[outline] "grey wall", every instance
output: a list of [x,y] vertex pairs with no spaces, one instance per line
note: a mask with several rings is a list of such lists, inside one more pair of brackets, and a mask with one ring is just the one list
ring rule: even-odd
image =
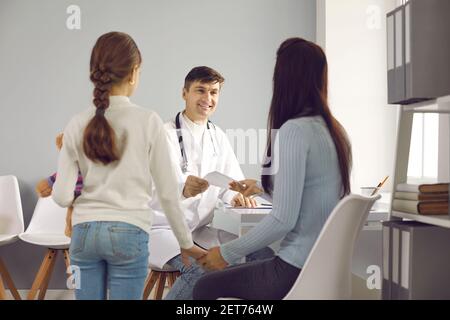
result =
[[[184,107],[181,92],[184,76],[194,66],[207,65],[220,71],[226,79],[218,109],[212,120],[224,129],[237,128],[265,128],[268,108],[271,96],[271,81],[277,47],[285,39],[292,36],[300,36],[311,40],[315,39],[316,13],[315,0],[209,0],[111,1],[43,0],[37,1],[15,0],[0,0],[0,175],[14,174],[19,180],[26,226],[29,222],[37,199],[34,193],[35,182],[55,171],[57,156],[54,138],[64,127],[72,115],[89,106],[92,88],[88,78],[88,65],[91,49],[96,39],[103,33],[115,30],[129,33],[136,41],[143,55],[141,83],[132,100],[145,107],[156,110],[165,121]],[[0,248],[0,254],[9,268],[18,287],[24,289],[29,288],[43,256],[44,249],[18,242],[12,245]],[[75,4],[81,7],[81,30],[69,30],[66,26],[67,6]],[[65,284],[61,258],[55,269],[50,288],[63,288]],[[244,173],[251,178],[259,173],[257,165],[243,165]]]

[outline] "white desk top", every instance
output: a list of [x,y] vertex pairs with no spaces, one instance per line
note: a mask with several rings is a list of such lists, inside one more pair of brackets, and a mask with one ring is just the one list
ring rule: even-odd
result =
[[[266,208],[262,207],[258,208],[242,208],[224,207],[223,212],[236,217],[240,216],[252,216],[259,217],[259,219],[265,215],[271,212],[272,208],[270,207]],[[388,220],[388,212],[384,210],[371,210],[367,220],[370,221],[384,221]],[[240,220],[243,217],[239,217]]]
[[256,223],[260,221],[264,216],[271,212],[272,208],[271,207],[265,208],[241,208],[225,207],[222,212],[229,217],[242,223]]

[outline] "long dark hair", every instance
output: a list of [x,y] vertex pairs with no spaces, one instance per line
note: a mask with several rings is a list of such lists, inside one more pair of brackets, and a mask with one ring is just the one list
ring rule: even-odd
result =
[[[328,69],[326,56],[322,49],[316,44],[300,38],[290,38],[283,42],[278,49],[273,79],[273,95],[268,118],[268,132],[266,148],[266,158],[271,161],[272,151],[272,130],[280,129],[283,124],[291,119],[306,116],[321,116],[325,122],[336,148],[342,183],[341,198],[350,193],[350,174],[352,162],[351,144],[343,127],[333,116],[328,105]],[[272,175],[263,174],[261,178],[263,187],[266,192],[271,194],[273,190],[273,182]],[[264,165],[269,168],[271,163]]]
[[99,161],[105,165],[110,163],[119,159],[119,154],[115,140],[115,134],[113,129],[109,124],[104,114],[110,103],[109,100],[110,92],[113,85],[121,83],[132,71],[135,66],[140,66],[142,61],[140,52],[134,40],[127,34],[119,32],[111,32],[103,35],[98,39],[92,51],[90,63],[90,78],[95,86],[93,103],[97,109],[95,115],[89,123],[84,132],[83,147],[85,153],[88,158],[95,162]]

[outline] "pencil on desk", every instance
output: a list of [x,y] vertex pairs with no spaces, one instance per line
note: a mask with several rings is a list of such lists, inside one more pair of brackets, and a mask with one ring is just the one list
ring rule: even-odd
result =
[[389,177],[390,176],[386,176],[378,185],[372,193],[371,196],[374,196],[384,184],[387,180]]

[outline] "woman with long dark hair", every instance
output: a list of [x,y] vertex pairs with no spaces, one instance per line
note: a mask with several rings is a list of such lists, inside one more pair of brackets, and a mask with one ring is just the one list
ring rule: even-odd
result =
[[[109,288],[109,299],[141,299],[148,266],[148,242],[152,221],[152,212],[148,205],[151,199],[152,184],[154,183],[162,206],[180,245],[182,255],[187,262],[188,256],[199,257],[204,251],[194,245],[180,205],[180,195],[173,191],[179,183],[175,175],[176,169],[170,160],[168,141],[162,121],[156,113],[133,104],[129,98],[134,92],[139,82],[141,55],[136,44],[128,34],[117,32],[111,32],[100,36],[92,51],[90,65],[90,78],[94,85],[94,106],[75,116],[65,128],[63,145],[59,157],[57,178],[53,190],[53,199],[64,208],[73,205],[74,209],[72,218],[73,230],[70,248],[70,257],[76,279],[80,286],[75,291],[77,299],[105,299]],[[74,202],[74,187],[80,170],[83,180],[83,189]]]
[[[194,289],[194,299],[216,299],[220,297],[235,297],[245,299],[281,299],[288,293],[298,276],[327,218],[340,199],[350,192],[351,147],[344,129],[331,113],[327,99],[327,59],[322,49],[314,43],[298,38],[292,38],[283,42],[277,52],[277,58],[273,80],[273,96],[268,118],[268,134],[266,162],[262,177],[262,185],[254,180],[244,180],[239,183],[233,183],[231,187],[247,196],[259,194],[272,198],[273,210],[256,226],[240,238],[210,250],[208,254],[198,260],[205,269],[212,270],[225,270],[208,273],[198,281]],[[240,261],[243,257],[282,238],[281,245],[276,257],[262,261],[242,264],[225,268]]]

